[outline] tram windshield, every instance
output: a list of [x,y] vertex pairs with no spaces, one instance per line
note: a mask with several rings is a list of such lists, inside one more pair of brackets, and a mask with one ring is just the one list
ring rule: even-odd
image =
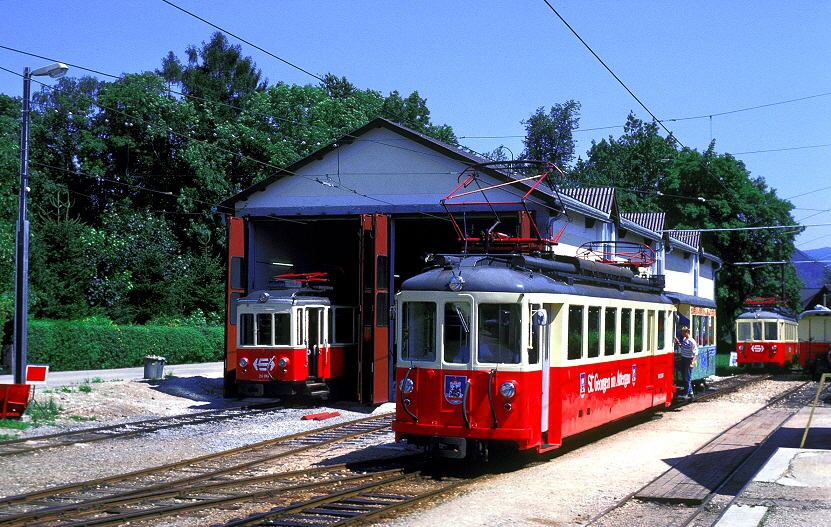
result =
[[402,306],[402,325],[401,356],[403,360],[422,361],[436,361],[436,342],[435,338],[436,326],[436,304],[432,302],[405,302]]
[[470,330],[470,322],[471,306],[468,302],[460,301],[445,302],[444,309],[444,334],[443,338],[444,362],[453,363],[465,364],[469,362],[470,356],[470,343],[471,339]]
[[743,341],[762,340],[762,322],[758,321],[753,321],[751,322],[738,322],[738,327],[737,332],[738,340]]
[[239,344],[243,346],[274,346],[289,345],[291,326],[289,313],[269,313],[241,313],[238,320],[239,334]]
[[521,357],[520,351],[521,343],[520,305],[516,304],[478,304],[478,329],[477,333],[478,343],[477,360],[481,363],[494,363],[519,364]]

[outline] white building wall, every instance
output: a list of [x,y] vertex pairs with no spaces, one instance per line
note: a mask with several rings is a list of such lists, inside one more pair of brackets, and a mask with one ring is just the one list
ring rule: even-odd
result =
[[559,239],[558,245],[554,247],[554,253],[569,256],[575,256],[581,245],[587,242],[596,241],[605,241],[604,232],[607,237],[614,230],[604,225],[611,225],[611,221],[590,218],[570,210],[567,217],[561,217],[550,222],[551,235],[555,238],[563,227],[563,232]]
[[665,254],[665,270],[666,290],[680,293],[688,295],[695,296],[695,289],[696,281],[694,273],[696,265],[696,255],[681,250],[676,248],[668,254]]

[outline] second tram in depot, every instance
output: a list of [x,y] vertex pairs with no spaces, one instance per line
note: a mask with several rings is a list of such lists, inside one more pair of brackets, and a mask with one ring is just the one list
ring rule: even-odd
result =
[[236,364],[236,381],[238,390],[241,394],[253,396],[274,395],[307,395],[327,398],[334,384],[344,377],[347,369],[357,361],[356,329],[356,307],[332,306],[327,294],[332,288],[327,285],[324,273],[279,275],[269,282],[269,290],[257,291],[236,301],[235,314],[237,323]]
[[799,359],[798,324],[796,319],[782,304],[778,297],[767,297],[763,298],[746,298],[745,303],[745,311],[736,318],[736,343],[737,365],[770,365],[782,368],[787,368],[798,363]]
[[669,406],[673,396],[673,324],[676,308],[663,291],[663,276],[644,278],[629,268],[570,257],[478,254],[434,256],[425,272],[404,281],[394,303],[397,323],[396,412],[393,428],[397,439],[422,446],[435,455],[460,459],[468,455],[487,459],[489,449],[498,446],[542,452],[559,447],[565,438],[639,412]]

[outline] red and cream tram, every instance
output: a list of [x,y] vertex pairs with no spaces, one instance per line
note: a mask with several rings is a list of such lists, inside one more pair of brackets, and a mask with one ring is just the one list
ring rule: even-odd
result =
[[237,330],[236,357],[236,382],[239,393],[252,396],[275,395],[307,395],[327,397],[330,392],[332,382],[344,377],[346,363],[356,361],[356,311],[355,307],[331,306],[327,293],[330,289],[322,273],[297,275],[280,275],[270,282],[269,290],[257,291],[237,300],[235,317]]
[[479,254],[436,256],[424,272],[405,281],[396,297],[397,335],[396,414],[393,426],[397,439],[420,445],[435,455],[460,458],[468,454],[486,458],[489,448],[499,443],[521,450],[545,451],[560,446],[564,438],[633,414],[658,407],[669,406],[673,395],[672,321],[676,312],[672,301],[662,294],[663,277],[642,278],[629,268],[562,256],[542,257]]
[[798,321],[799,343],[799,355],[800,365],[805,373],[811,375],[814,380],[819,380],[822,374],[831,372],[831,309],[821,305],[817,305],[811,310],[807,310],[800,313]]
[[744,311],[736,320],[736,342],[737,364],[762,366],[768,364],[782,368],[789,367],[797,362],[799,353],[798,338],[798,325],[795,318],[783,305],[779,298],[775,297],[746,298]]

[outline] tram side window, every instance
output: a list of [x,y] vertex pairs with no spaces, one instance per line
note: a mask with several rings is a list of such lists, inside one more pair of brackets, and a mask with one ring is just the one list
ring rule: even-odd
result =
[[256,343],[257,345],[270,346],[272,345],[273,328],[272,326],[273,318],[271,313],[263,314],[257,314],[257,326]]
[[435,361],[436,357],[435,341],[436,329],[436,305],[432,302],[404,302],[402,310],[403,312],[401,354],[403,360]]
[[637,353],[644,351],[644,340],[643,336],[644,328],[644,310],[638,309],[635,310],[634,333],[634,351]]
[[590,306],[588,309],[588,352],[587,356],[590,358],[595,358],[599,356],[600,352],[600,340],[601,336],[600,332],[601,308]]
[[278,313],[274,315],[274,345],[290,345],[291,329],[290,313]]
[[255,341],[254,340],[255,329],[254,320],[254,315],[250,313],[244,313],[239,316],[238,330],[239,336],[239,344],[244,346],[247,345],[254,345]]
[[631,318],[632,310],[629,308],[621,308],[621,322],[620,345],[621,354],[625,354],[630,353],[632,341],[631,340],[631,324],[632,326]]
[[765,332],[764,335],[764,340],[778,340],[777,322],[765,322],[764,325]]
[[304,311],[301,309],[295,309],[296,317],[296,340],[295,345],[301,346],[305,345],[304,340],[304,330],[303,332],[304,324]]
[[569,308],[568,319],[568,329],[567,360],[574,360],[582,358],[582,346],[584,338],[583,331],[583,315],[584,307],[571,305]]
[[657,331],[657,349],[660,350],[664,349],[666,342],[666,311],[658,311],[658,315],[657,322],[658,326]]
[[496,363],[519,364],[521,355],[520,350],[521,341],[520,308],[519,304],[484,304],[479,304],[478,313],[478,349],[477,358],[479,362]]
[[452,363],[468,363],[470,358],[470,323],[471,309],[470,304],[463,302],[447,302],[444,307],[444,319],[443,354],[445,362]]
[[604,347],[604,355],[607,356],[614,355],[616,350],[617,337],[616,332],[616,328],[617,308],[606,308],[605,313],[605,324]]

